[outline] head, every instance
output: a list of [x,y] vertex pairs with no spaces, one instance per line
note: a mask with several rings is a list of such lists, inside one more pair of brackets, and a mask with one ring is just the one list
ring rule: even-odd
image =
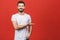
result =
[[18,1],[17,6],[19,12],[23,12],[25,8],[25,3],[22,1]]

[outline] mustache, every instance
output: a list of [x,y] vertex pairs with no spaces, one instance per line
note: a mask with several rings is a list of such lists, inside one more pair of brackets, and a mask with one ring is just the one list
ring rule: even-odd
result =
[[22,9],[24,8],[20,8],[18,9]]
[[18,10],[19,12],[23,12],[25,10],[23,8],[19,8]]

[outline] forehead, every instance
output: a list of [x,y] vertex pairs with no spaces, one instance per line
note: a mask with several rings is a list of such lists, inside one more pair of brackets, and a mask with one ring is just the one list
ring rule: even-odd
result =
[[22,3],[17,4],[21,6],[25,4]]

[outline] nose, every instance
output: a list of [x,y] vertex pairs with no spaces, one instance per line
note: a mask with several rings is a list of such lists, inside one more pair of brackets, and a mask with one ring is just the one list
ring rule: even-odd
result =
[[22,7],[17,7],[20,8],[24,8]]

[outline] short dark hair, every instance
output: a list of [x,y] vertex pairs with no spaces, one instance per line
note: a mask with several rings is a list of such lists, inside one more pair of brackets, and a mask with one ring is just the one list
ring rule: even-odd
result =
[[17,7],[19,3],[23,3],[25,7],[25,3],[22,1],[18,1],[17,3]]

